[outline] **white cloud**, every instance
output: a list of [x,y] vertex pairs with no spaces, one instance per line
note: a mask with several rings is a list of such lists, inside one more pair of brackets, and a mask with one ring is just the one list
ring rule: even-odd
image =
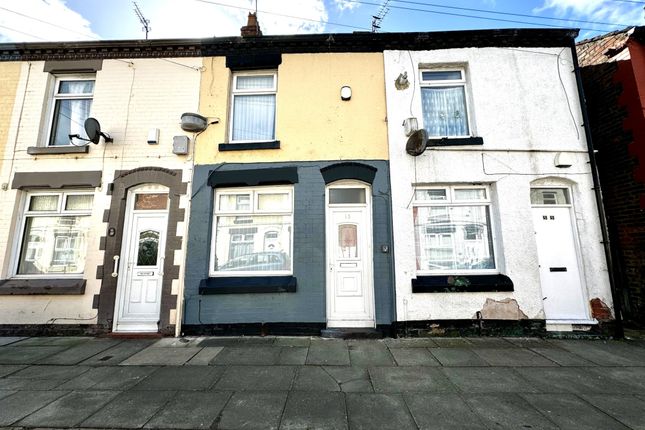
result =
[[342,12],[346,10],[350,10],[351,11],[359,7],[360,7],[360,3],[355,2],[350,0],[333,0],[334,3],[338,9]]
[[[247,24],[248,11],[255,11],[255,0],[213,0],[216,4],[193,0],[138,0],[137,2],[150,23],[151,31],[148,38],[191,38],[231,36],[239,36],[241,27]],[[101,39],[91,28],[91,23],[78,12],[71,9],[65,0],[1,0],[0,5],[0,43],[27,41],[26,42]],[[328,14],[323,0],[307,0],[289,1],[288,6],[282,1],[260,1],[258,11],[258,18],[264,35],[319,33],[325,32]],[[109,39],[127,39],[142,38],[141,26],[133,12],[131,0],[110,0],[113,12],[101,16],[106,21],[118,22],[117,31],[108,35]],[[89,17],[93,11],[89,10],[97,0],[79,4],[78,10]],[[20,14],[10,12],[4,9],[12,10]]]
[[[642,5],[626,2],[622,2],[607,0],[544,0],[541,6],[533,10],[534,13],[539,14],[547,12],[558,17],[600,22],[619,24],[626,26],[633,25],[642,25],[644,21]],[[591,28],[609,27],[590,24],[578,23],[577,26]],[[612,28],[617,29],[621,28],[619,25]],[[611,27],[606,32],[612,31]]]
[[62,41],[100,39],[91,29],[90,22],[78,13],[70,9],[64,0],[3,0],[0,4],[0,43],[23,41],[33,42],[38,41]]

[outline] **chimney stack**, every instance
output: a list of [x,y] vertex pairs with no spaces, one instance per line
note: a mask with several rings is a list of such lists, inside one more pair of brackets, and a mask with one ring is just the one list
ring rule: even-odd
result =
[[249,12],[248,17],[248,21],[246,26],[241,27],[241,37],[254,37],[263,36],[255,13]]

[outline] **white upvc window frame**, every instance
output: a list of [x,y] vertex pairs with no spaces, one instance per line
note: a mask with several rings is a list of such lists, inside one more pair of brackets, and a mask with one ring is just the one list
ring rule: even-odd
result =
[[[336,182],[331,184],[327,187],[326,196],[326,201],[327,205],[331,208],[338,207],[367,207],[369,203],[370,199],[369,193],[369,187],[368,187],[362,183],[355,181],[350,182]],[[365,202],[361,203],[331,203],[331,194],[333,189],[359,189],[363,190],[364,194]]]
[[[469,134],[463,135],[452,135],[448,136],[438,135],[430,135],[428,132],[428,138],[446,138],[448,139],[472,137],[474,135],[473,130],[473,126],[471,118],[471,101],[466,67],[462,66],[430,67],[419,67],[419,79],[421,106],[421,120],[423,125],[421,128],[426,129],[423,111],[423,105],[421,93],[421,88],[436,88],[456,86],[462,86],[464,89],[464,101],[466,109],[466,122]],[[423,72],[461,72],[461,79],[449,80],[429,80],[423,78]]]
[[52,145],[51,140],[54,134],[55,116],[56,109],[55,108],[57,100],[90,100],[94,101],[94,91],[92,93],[76,94],[59,94],[61,82],[68,81],[94,81],[94,90],[96,85],[96,73],[85,73],[83,74],[68,74],[54,75],[53,86],[53,90],[48,101],[48,111],[47,116],[48,120],[46,130],[47,130],[46,137],[42,146],[47,147],[58,147],[75,146],[70,142],[66,145]]
[[[257,71],[234,72],[232,76],[230,102],[229,140],[230,144],[248,143],[271,142],[276,141],[277,109],[277,85],[278,75],[277,70],[259,70]],[[273,139],[233,140],[235,97],[245,95],[275,95],[274,113]],[[270,88],[254,89],[237,89],[237,81],[239,77],[247,77],[250,76],[273,76],[273,86]]]
[[[294,189],[293,185],[281,185],[277,186],[235,187],[229,188],[215,189],[213,193],[214,197],[209,265],[209,277],[247,277],[270,276],[285,276],[293,274],[294,226],[294,213],[295,209],[294,194]],[[242,217],[265,216],[273,216],[288,216],[291,224],[290,239],[289,260],[290,266],[288,270],[270,271],[215,271],[218,217]],[[290,209],[289,211],[277,211],[259,210],[259,194],[288,194]],[[223,210],[220,206],[220,196],[227,195],[240,195],[248,193],[251,206],[249,210]],[[240,224],[240,228],[244,228],[247,224]],[[260,239],[264,242],[264,236]]]
[[534,203],[531,201],[531,208],[554,207],[564,207],[569,208],[573,207],[573,196],[571,187],[567,186],[559,185],[552,186],[544,185],[534,185],[536,186],[531,186],[530,191],[531,192],[534,190],[544,190],[549,189],[560,190],[564,190],[566,198],[568,198],[568,203],[562,204],[556,204]]
[[[92,208],[85,210],[66,210],[65,208],[68,196],[79,195],[91,195],[94,200],[95,194],[93,191],[73,190],[54,190],[50,191],[32,190],[24,193],[20,205],[20,218],[17,224],[14,236],[16,238],[11,249],[10,277],[16,279],[47,279],[51,278],[82,279],[84,275],[85,267],[82,272],[74,273],[56,273],[34,274],[18,274],[18,269],[22,252],[22,247],[24,239],[26,223],[28,218],[42,217],[83,216],[92,217]],[[46,211],[30,211],[29,208],[32,197],[43,196],[48,196],[50,195],[58,195],[58,201],[56,210]]]
[[[488,228],[490,232],[491,247],[493,252],[493,258],[494,268],[490,269],[477,269],[429,270],[415,269],[418,276],[447,275],[469,275],[500,274],[500,256],[498,241],[496,235],[496,228],[493,209],[493,204],[491,196],[491,187],[488,185],[444,184],[446,185],[436,185],[415,187],[412,203],[412,208],[421,207],[463,207],[480,206],[488,208],[489,223]],[[456,200],[455,195],[455,190],[472,190],[475,189],[480,189],[485,191],[485,198],[481,199],[463,200]],[[416,197],[416,192],[426,190],[446,190],[446,199],[442,200],[418,200]],[[415,236],[415,268],[417,259],[416,250],[417,245]],[[412,216],[413,230],[416,229],[414,215]],[[414,234],[416,237],[416,230]]]

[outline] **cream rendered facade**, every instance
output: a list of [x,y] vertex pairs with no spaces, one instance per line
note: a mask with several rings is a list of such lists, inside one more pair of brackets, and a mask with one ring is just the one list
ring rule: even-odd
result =
[[[90,73],[71,72],[74,68],[74,60],[60,62],[67,71],[45,72],[48,61],[23,61],[19,63],[0,63],[1,68],[18,65],[20,78],[17,83],[6,145],[3,145],[2,186],[0,193],[0,247],[7,250],[0,259],[0,279],[5,281],[16,279],[16,262],[23,233],[20,229],[26,194],[43,188],[30,189],[29,185],[14,190],[13,184],[16,174],[55,172],[100,172],[100,181],[95,188],[81,189],[93,195],[85,253],[84,269],[81,278],[86,281],[84,292],[70,295],[57,295],[55,281],[48,292],[24,296],[19,289],[13,289],[0,299],[0,325],[40,326],[47,324],[90,326],[100,323],[109,331],[112,318],[97,321],[97,306],[103,283],[100,275],[105,271],[108,276],[113,269],[112,263],[105,267],[105,243],[110,241],[108,227],[113,227],[109,212],[114,206],[113,197],[119,189],[114,189],[115,176],[141,168],[164,169],[175,172],[183,183],[189,183],[191,175],[192,149],[188,156],[172,154],[173,136],[185,135],[178,125],[182,112],[198,110],[201,58],[122,58],[102,60],[100,69]],[[90,116],[100,121],[102,130],[115,140],[107,144],[102,138],[98,146],[90,143],[88,153],[29,155],[28,147],[46,147],[54,82],[57,77],[70,75],[95,78]],[[183,267],[185,245],[181,241],[186,228],[183,216],[172,233],[180,241],[176,251],[166,257],[175,267]],[[174,326],[176,310],[174,306],[168,306],[160,318]],[[159,129],[159,143],[152,145],[147,143],[149,129]],[[178,295],[180,289],[179,276],[172,280],[172,295]],[[179,196],[179,208],[184,209],[189,205],[185,193]],[[117,237],[124,225],[114,225]]]
[[[549,328],[569,331],[574,323],[594,324],[588,300],[598,298],[610,306],[612,302],[601,231],[589,163],[589,157],[570,48],[507,48],[483,47],[418,51],[384,51],[389,130],[389,146],[393,195],[393,222],[396,257],[396,284],[397,320],[403,321],[498,319],[525,319],[550,321],[542,301],[547,298],[540,277],[538,252],[530,193],[532,188],[565,188],[570,190],[572,203],[570,213],[581,281],[580,297],[584,298],[585,310],[579,321],[555,322]],[[514,291],[468,292],[466,287],[459,292],[434,293],[413,291],[411,284],[422,276],[444,275],[453,277],[483,274],[475,269],[458,271],[422,270],[416,262],[413,216],[413,197],[415,190],[444,186],[485,186],[490,193],[490,228],[496,265],[493,272],[508,276],[514,284]],[[407,138],[401,125],[407,117],[416,117],[423,128],[423,115],[419,81],[423,71],[462,69],[465,73],[466,102],[470,124],[470,135],[483,138],[483,145],[438,145],[429,147],[418,157],[409,156],[405,150]],[[397,89],[393,83],[406,71],[410,84],[408,89]],[[569,158],[571,167],[556,167],[557,156]]]
[[[233,73],[225,64],[226,56],[204,58],[203,64],[204,72],[200,96],[200,114],[219,118],[219,123],[211,126],[200,135],[196,150],[196,164],[227,163],[278,162],[328,160],[387,160],[387,124],[383,83],[383,57],[381,53],[300,53],[282,55],[282,61],[277,70],[276,115],[276,137],[280,142],[280,150],[218,152],[217,145],[228,141],[231,96],[230,87]],[[340,90],[345,84],[352,88],[352,99],[346,102],[340,102]]]

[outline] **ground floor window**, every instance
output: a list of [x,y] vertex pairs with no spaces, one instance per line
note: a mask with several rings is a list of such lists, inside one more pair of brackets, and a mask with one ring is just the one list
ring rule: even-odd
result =
[[90,215],[93,201],[93,195],[85,193],[59,192],[38,193],[28,193],[21,219],[21,236],[18,260],[15,273],[19,275],[76,274],[82,274],[84,269],[86,249],[86,241],[88,236]]
[[438,186],[432,187],[417,188],[414,195],[413,206],[416,258],[416,268],[419,274],[429,273],[475,271],[494,271],[496,267],[492,229],[491,225],[490,190],[484,186]]
[[214,276],[292,274],[293,210],[293,187],[289,186],[274,187],[236,188],[226,188],[215,191],[214,216],[210,274]]

